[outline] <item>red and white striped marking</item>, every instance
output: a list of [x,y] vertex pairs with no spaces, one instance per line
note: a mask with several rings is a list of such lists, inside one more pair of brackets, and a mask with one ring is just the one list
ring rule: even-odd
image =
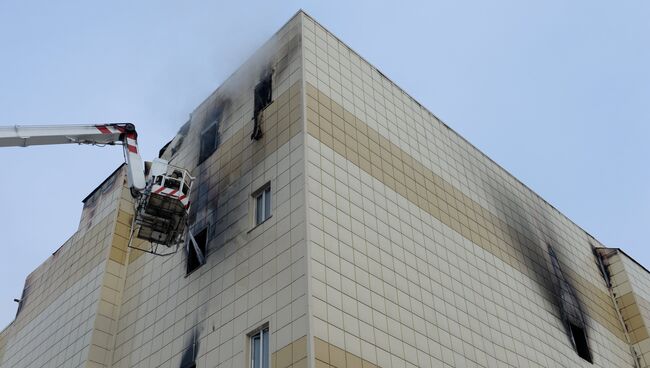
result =
[[158,194],[177,198],[183,205],[185,209],[189,208],[189,198],[181,192],[177,190],[169,188],[159,185],[153,185],[152,190],[152,194]]
[[[123,144],[126,144],[128,151],[131,153],[138,154],[137,137],[137,133],[133,132],[129,132],[131,133],[126,133],[126,137]],[[121,126],[117,125],[113,125],[107,124],[109,125],[96,125],[96,128],[103,134],[121,134],[125,133],[125,128]]]

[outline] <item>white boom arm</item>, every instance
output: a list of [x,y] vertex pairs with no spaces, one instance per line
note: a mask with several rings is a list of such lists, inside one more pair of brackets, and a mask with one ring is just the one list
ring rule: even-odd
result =
[[72,143],[81,144],[101,145],[121,143],[123,147],[127,165],[127,174],[130,187],[139,192],[145,188],[146,183],[144,174],[143,161],[138,151],[137,138],[137,133],[133,124],[125,123],[117,123],[115,124],[83,125],[57,125],[35,126],[20,126],[0,127],[0,147],[25,147],[35,145],[45,145],[68,144]]

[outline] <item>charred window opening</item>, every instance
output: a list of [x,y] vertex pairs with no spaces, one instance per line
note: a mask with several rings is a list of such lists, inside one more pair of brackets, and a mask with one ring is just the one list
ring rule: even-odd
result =
[[215,152],[220,142],[219,127],[219,120],[215,120],[206,128],[201,132],[200,147],[199,164],[203,162]]
[[548,252],[552,267],[555,280],[555,291],[557,300],[559,304],[561,317],[574,348],[579,356],[588,362],[593,363],[589,347],[585,319],[579,302],[576,296],[573,288],[565,277],[561,269],[560,263],[554,250],[551,246],[547,244]]
[[253,132],[250,139],[258,140],[262,137],[261,122],[261,113],[272,101],[272,73],[268,72],[256,86],[254,92],[254,125]]
[[188,240],[187,253],[187,274],[191,273],[197,269],[205,263],[205,258],[207,255],[208,227],[205,228],[192,237],[191,232]]
[[607,266],[606,260],[606,256],[602,253],[603,249],[600,249],[593,246],[591,243],[592,251],[595,257],[597,265],[605,282],[608,289],[612,289],[611,279],[611,275]]
[[593,363],[592,357],[590,351],[586,334],[583,328],[571,323],[569,323],[570,330],[573,343],[576,350],[579,356],[583,359],[591,363]]
[[199,335],[200,331],[195,328],[193,331],[189,341],[188,342],[189,345],[184,352],[181,358],[180,368],[196,368],[196,359],[198,355],[199,345],[200,347]]

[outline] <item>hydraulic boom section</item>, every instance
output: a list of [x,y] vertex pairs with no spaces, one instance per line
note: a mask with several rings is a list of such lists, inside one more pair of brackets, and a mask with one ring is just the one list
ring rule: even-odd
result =
[[142,191],[146,184],[143,169],[143,161],[138,151],[137,138],[137,133],[133,124],[127,123],[116,123],[114,124],[77,125],[12,126],[8,127],[0,127],[0,147],[26,147],[36,145],[80,144],[99,145],[109,145],[122,144],[128,168],[128,175],[129,185],[133,191]]
[[149,249],[140,249],[154,254],[167,255],[172,253],[159,249],[158,244],[167,247],[178,246],[187,230],[187,217],[189,210],[189,196],[194,178],[184,169],[170,165],[166,160],[156,159],[151,163],[147,162],[147,174],[144,170],[142,158],[139,153],[135,125],[128,123],[114,123],[113,124],[22,126],[0,127],[0,147],[26,147],[35,145],[80,144],[99,145],[122,145],[127,165],[127,175],[129,187],[136,200],[136,209],[132,227],[132,234],[151,243]]

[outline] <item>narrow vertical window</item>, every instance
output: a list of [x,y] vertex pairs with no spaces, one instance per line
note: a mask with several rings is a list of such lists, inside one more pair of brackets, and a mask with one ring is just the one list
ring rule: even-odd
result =
[[254,127],[251,135],[251,139],[258,140],[262,137],[261,123],[260,118],[261,113],[272,101],[272,72],[267,72],[256,86],[254,92]]
[[208,227],[207,227],[193,236],[194,240],[188,239],[187,252],[187,274],[189,274],[198,268],[205,263],[205,258],[207,254]]
[[575,349],[579,356],[583,359],[593,364],[592,356],[588,345],[588,341],[584,329],[572,323],[569,323],[572,338]]
[[593,364],[592,356],[590,351],[584,316],[579,302],[571,285],[565,277],[561,269],[560,263],[555,251],[550,244],[547,244],[549,257],[550,259],[555,280],[555,292],[560,309],[560,313],[571,342],[578,355],[583,359]]
[[271,192],[270,185],[268,184],[259,190],[254,194],[255,204],[255,224],[258,225],[262,223],[268,219],[271,215]]
[[210,115],[208,121],[210,122],[205,127],[201,133],[200,145],[199,164],[201,163],[213,154],[220,144],[220,134],[219,129],[223,113],[223,106],[218,105]]
[[251,358],[251,368],[269,368],[269,331],[268,327],[267,327],[254,334],[250,336]]

